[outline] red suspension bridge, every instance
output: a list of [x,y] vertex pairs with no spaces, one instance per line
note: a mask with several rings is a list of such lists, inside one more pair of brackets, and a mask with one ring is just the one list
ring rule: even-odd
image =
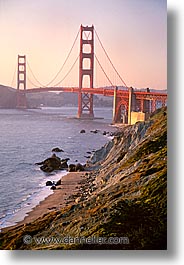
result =
[[[150,92],[149,88],[145,91],[139,91],[128,87],[114,66],[93,26],[81,26],[80,29],[75,39],[71,49],[62,66],[56,75],[47,85],[42,85],[35,76],[30,66],[26,61],[26,55],[18,55],[17,84],[17,108],[27,108],[27,103],[26,94],[31,93],[38,93],[51,91],[55,92],[62,91],[60,92],[77,93],[78,95],[78,118],[94,118],[93,101],[93,95],[101,95],[111,97],[113,97],[113,122],[132,123],[131,118],[131,114],[134,112],[148,114],[154,111],[157,106],[157,102],[161,102],[162,106],[166,106],[167,97],[167,93]],[[113,69],[114,72],[121,82],[121,88],[123,85],[123,89],[119,89],[117,85],[113,83],[100,62],[94,51],[94,32],[103,50],[105,55]],[[51,85],[56,79],[62,71],[68,60],[78,38],[80,33],[80,52],[73,64],[63,78],[53,86]],[[94,59],[110,84],[110,88],[98,87],[94,87]],[[69,75],[76,64],[79,59],[79,85],[71,87],[63,86],[59,86]],[[41,87],[36,87],[34,83],[26,76],[26,66],[28,66],[34,78]],[[27,78],[34,88],[26,89],[26,80]],[[88,86],[83,82],[86,77],[88,78]],[[87,68],[84,62],[88,61]]]

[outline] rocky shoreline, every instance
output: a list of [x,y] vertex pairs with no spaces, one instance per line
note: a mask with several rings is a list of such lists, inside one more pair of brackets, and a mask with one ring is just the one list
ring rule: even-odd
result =
[[[0,235],[0,249],[123,249],[167,249],[167,108],[162,108],[154,113],[147,122],[139,122],[132,126],[122,127],[110,142],[99,150],[93,153],[86,163],[84,171],[70,174],[63,177],[53,194],[45,200],[50,200],[50,206],[40,214],[31,220],[19,224],[15,227],[5,230]],[[94,242],[91,244],[84,242],[75,242],[49,241],[38,244],[35,239],[40,237],[55,238],[59,236],[63,238],[69,236],[72,238],[80,237],[87,238],[95,237],[100,238],[127,238],[126,243],[124,242],[111,244],[107,242],[100,243]],[[62,202],[63,195],[66,187],[62,181],[67,181],[68,178],[72,178],[71,184],[74,188],[70,194],[66,192],[66,196],[64,202]],[[32,239],[31,244],[26,244],[23,239],[28,234]],[[60,196],[59,203],[55,203],[57,196]]]

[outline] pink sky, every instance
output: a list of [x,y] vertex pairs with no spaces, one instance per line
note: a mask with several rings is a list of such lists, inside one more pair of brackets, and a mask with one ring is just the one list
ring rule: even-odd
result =
[[[13,80],[13,76],[16,66],[18,54],[26,54],[29,63],[36,77],[41,83],[46,84],[53,78],[63,63],[69,51],[81,24],[85,25],[89,25],[93,24],[112,61],[127,85],[139,88],[146,87],[158,89],[167,89],[167,83],[167,13],[165,0],[59,0],[33,0],[29,1],[21,0],[0,0],[0,34],[1,38],[0,51],[0,84],[16,87],[16,74]],[[96,39],[95,40],[95,52],[99,60],[114,84],[121,85],[121,81],[115,76]],[[67,86],[78,86],[78,63],[74,68],[69,77],[60,85]],[[54,84],[61,80],[64,75],[70,67],[79,53],[79,38],[64,72],[60,74]],[[99,86],[110,85],[103,73],[96,66],[95,71],[95,85]],[[37,84],[29,70],[28,71],[28,77]],[[31,83],[27,82],[28,87],[32,87]]]

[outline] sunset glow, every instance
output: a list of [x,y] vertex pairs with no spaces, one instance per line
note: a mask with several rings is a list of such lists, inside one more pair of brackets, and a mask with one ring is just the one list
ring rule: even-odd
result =
[[[16,67],[18,54],[26,55],[29,63],[37,79],[44,85],[50,82],[63,64],[81,25],[91,25],[93,24],[108,54],[116,68],[128,86],[142,88],[167,89],[167,77],[166,73],[167,67],[167,45],[166,41],[167,37],[167,26],[166,22],[167,18],[166,0],[59,0],[34,0],[30,1],[20,0],[0,0],[0,33],[1,37],[0,62],[0,84],[10,86],[16,87]],[[95,52],[101,63],[104,67],[111,80],[118,85],[122,85],[120,81],[114,74],[95,37]],[[72,65],[79,53],[79,37],[75,47],[63,72],[58,76],[53,85],[60,81],[65,74]],[[78,86],[78,62],[69,76],[62,85],[65,86]],[[101,86],[110,85],[99,67],[95,63],[95,86]],[[28,68],[28,77],[37,84]],[[34,85],[27,81],[28,89]]]

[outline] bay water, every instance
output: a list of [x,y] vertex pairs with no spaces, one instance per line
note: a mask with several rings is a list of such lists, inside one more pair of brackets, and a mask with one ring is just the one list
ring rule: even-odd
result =
[[[24,219],[25,215],[42,200],[53,192],[45,184],[47,180],[56,181],[66,174],[66,171],[60,171],[49,173],[43,173],[35,163],[44,160],[52,155],[51,150],[55,147],[63,148],[64,152],[56,154],[62,158],[70,158],[69,163],[76,163],[76,159],[80,163],[84,164],[87,159],[88,153],[100,148],[109,141],[108,135],[103,135],[103,131],[107,131],[111,132],[116,131],[114,127],[109,124],[112,122],[112,109],[108,108],[95,108],[95,116],[99,119],[89,120],[82,120],[76,119],[77,108],[73,107],[62,107],[60,108],[47,108],[27,110],[15,110],[0,109],[0,230],[4,227],[11,226]],[[100,131],[95,134],[90,131],[98,129]],[[80,132],[83,128],[87,133],[81,134]]]

